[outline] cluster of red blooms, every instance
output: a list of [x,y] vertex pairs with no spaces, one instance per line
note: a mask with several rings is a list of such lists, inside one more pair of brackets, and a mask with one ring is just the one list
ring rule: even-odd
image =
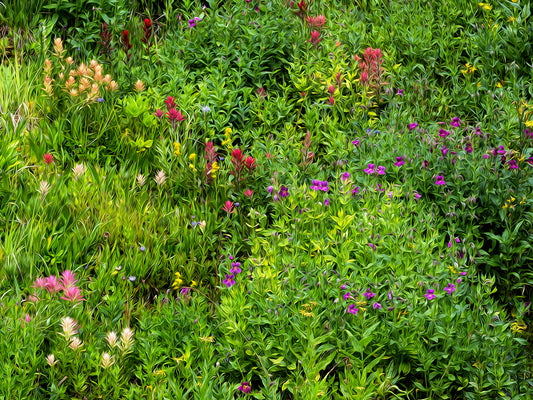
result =
[[254,158],[250,156],[246,157],[238,147],[232,151],[232,157],[231,161],[233,165],[234,169],[229,172],[235,177],[238,186],[246,177],[242,175],[246,170],[250,176],[254,172],[257,167],[256,162]]
[[149,45],[150,39],[152,32],[152,22],[150,19],[146,18],[144,21],[144,24],[143,29],[144,35],[141,41]]
[[153,114],[157,116],[160,120],[165,114],[172,124],[174,130],[176,128],[176,124],[185,120],[185,116],[179,111],[175,109],[176,105],[175,100],[172,96],[168,96],[166,100],[164,101],[167,107],[167,112],[165,113],[159,109]]
[[382,80],[385,71],[382,67],[383,62],[381,50],[379,48],[373,49],[369,47],[364,52],[363,59],[356,55],[354,57],[355,61],[358,62],[361,71],[360,82],[366,87],[368,87],[375,92],[379,97],[380,87],[389,83],[383,82]]
[[[307,14],[307,10],[308,6],[305,0],[301,0],[301,1],[297,3],[298,10],[296,11],[295,12],[296,15],[303,20],[306,16]],[[290,1],[289,5],[291,9],[294,8],[294,1]]]

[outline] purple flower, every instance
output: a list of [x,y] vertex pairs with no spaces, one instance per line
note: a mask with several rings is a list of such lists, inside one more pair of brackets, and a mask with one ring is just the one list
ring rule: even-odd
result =
[[180,293],[182,296],[186,297],[188,296],[190,292],[190,288],[186,287],[185,287],[181,289]]
[[518,165],[516,160],[513,159],[508,162],[509,168],[510,169],[518,169]]
[[445,138],[450,135],[450,132],[445,130],[441,128],[439,131],[439,136]]
[[282,198],[288,197],[289,195],[288,188],[284,186],[281,186],[280,191],[279,189],[279,194],[281,197]]
[[447,287],[444,288],[445,291],[449,294],[451,295],[456,289],[455,285],[450,283],[449,283]]
[[396,157],[396,162],[393,164],[398,167],[405,164],[404,160],[403,162],[403,157]]
[[467,272],[460,272],[460,275],[465,276],[467,275]]
[[390,291],[389,290],[388,295],[389,300],[392,300],[392,291]]
[[268,186],[267,189],[268,193],[272,194],[273,192],[273,188],[274,190],[273,186]]
[[100,97],[96,100],[101,103],[102,101],[103,103],[104,99]]
[[350,176],[349,172],[346,172],[342,174],[341,177],[342,181],[345,182],[350,178]]
[[324,205],[327,206],[331,205],[330,204],[329,198],[328,200],[327,197],[324,201]]
[[378,166],[377,170],[377,174],[380,175],[385,175],[385,167],[383,166]]
[[143,252],[147,249],[143,246],[142,246],[138,249],[142,252]]
[[396,95],[398,95],[403,97],[403,89],[398,89],[398,91]]
[[455,117],[451,120],[453,121],[449,124],[453,127],[460,127],[462,121],[457,117]]
[[415,191],[414,190],[414,195],[416,200],[418,201],[418,198],[419,200],[422,196]]
[[368,300],[376,295],[374,294],[376,293],[371,292],[369,288],[368,287],[367,292],[366,292],[362,295],[365,296],[367,299]]
[[352,189],[351,193],[353,198],[354,197],[358,194],[359,194],[359,186],[355,187],[357,188]]
[[446,156],[446,155],[449,150],[450,149],[445,148],[447,147],[445,145],[441,150],[443,155]]
[[128,277],[129,281],[134,282],[136,279],[136,277],[134,276],[130,276]]
[[351,296],[350,292],[347,292],[347,293],[343,295],[343,299],[346,300],[347,300],[352,297]]
[[227,275],[229,274],[225,274],[226,279],[222,282],[229,288],[234,285],[235,285],[234,276],[233,274]]
[[429,300],[431,300],[437,297],[434,294],[434,289],[428,289],[426,295],[425,293],[425,297]]
[[418,123],[415,122],[410,124],[409,123],[408,127],[410,131],[413,130],[419,126]]
[[375,164],[370,164],[369,162],[367,170],[366,168],[365,170],[364,168],[364,173],[365,171],[368,175],[376,173],[375,172],[374,167],[375,169]]
[[239,262],[232,262],[232,268],[230,269],[230,273],[234,275],[238,273],[242,272],[241,267],[240,269],[241,263]]
[[358,146],[360,142],[358,138],[354,139],[351,143],[355,146]]
[[381,304],[377,302],[373,304],[373,308],[376,309],[380,309],[381,311],[382,307]]
[[357,309],[355,304],[350,304],[348,308],[348,312],[353,314],[356,315],[358,311],[358,309]]
[[244,393],[251,393],[251,387],[248,381],[244,381],[246,382],[242,382],[240,386],[239,385],[238,390]]
[[436,182],[434,183],[437,185],[445,185],[445,183],[444,179],[442,175],[438,175],[437,178]]
[[468,142],[465,147],[465,151],[469,154],[471,154],[473,152],[473,148],[471,143],[469,142]]
[[342,290],[346,289],[346,285],[344,284],[342,285],[341,285],[340,289],[341,287],[341,291]]

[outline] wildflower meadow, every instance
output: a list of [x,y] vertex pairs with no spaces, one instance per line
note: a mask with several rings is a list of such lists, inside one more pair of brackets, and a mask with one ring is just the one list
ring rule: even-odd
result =
[[0,399],[90,400],[95,399],[433,399],[533,399],[533,18],[528,0],[503,0],[486,3],[470,0],[131,0],[0,0]]

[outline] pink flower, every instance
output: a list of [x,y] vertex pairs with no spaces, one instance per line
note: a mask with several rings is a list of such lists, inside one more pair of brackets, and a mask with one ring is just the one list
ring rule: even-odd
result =
[[165,114],[164,112],[159,109],[157,109],[156,113],[153,113],[154,115],[160,119],[162,119],[162,118]]
[[47,284],[47,278],[37,278],[33,286],[32,287],[41,289],[45,289]]
[[311,39],[308,41],[316,48],[318,44],[321,40],[320,36],[320,32],[315,30],[311,32]]
[[247,189],[244,194],[246,194],[244,195],[250,198],[252,197],[253,191],[249,189]]
[[416,129],[414,128],[418,127],[418,123],[415,122],[410,124],[409,123],[408,127],[410,131]]
[[47,153],[43,155],[43,158],[46,164],[49,165],[53,162],[54,162],[54,158],[53,157],[50,153]]
[[47,290],[51,293],[55,293],[61,290],[62,288],[61,284],[54,275],[50,275],[52,276],[47,277],[45,286]]
[[331,96],[333,96],[334,92],[335,94],[336,88],[332,85],[328,87],[328,91]]
[[167,113],[167,114],[168,119],[172,122],[174,129],[176,125],[176,122],[182,122],[186,118],[181,114],[182,113],[174,108],[171,108]]
[[164,101],[167,107],[167,111],[170,111],[170,109],[175,108],[176,104],[174,98],[168,95],[167,100]]
[[460,127],[462,121],[457,117],[454,117],[452,120],[451,124],[449,124],[453,127]]
[[444,288],[445,291],[449,294],[451,295],[456,289],[455,285],[450,283],[449,283],[447,287]]
[[370,164],[369,162],[367,170],[366,168],[365,170],[364,168],[364,172],[365,172],[370,175],[370,174],[374,174],[375,172],[374,167],[375,169],[375,164]]
[[63,292],[64,296],[60,298],[68,301],[77,302],[84,300],[85,300],[82,296],[81,292],[79,288],[75,286],[71,286],[73,287],[65,288]]
[[73,286],[77,281],[75,278],[75,273],[74,273],[70,270],[64,270],[62,274],[61,280],[62,286],[65,290]]
[[23,320],[23,322],[29,324],[29,323],[31,320],[30,316],[28,315],[30,314],[26,314]]
[[227,212],[228,215],[233,213],[235,211],[233,207],[234,207],[234,203],[229,200],[227,200],[222,208],[223,210]]
[[357,309],[355,304],[351,304],[348,308],[348,312],[353,314],[356,315],[358,311],[358,309]]

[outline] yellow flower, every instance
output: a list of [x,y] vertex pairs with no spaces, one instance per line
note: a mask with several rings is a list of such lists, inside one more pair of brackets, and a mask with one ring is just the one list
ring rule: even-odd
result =
[[217,171],[221,168],[220,167],[217,162],[216,160],[212,165],[211,168],[211,172],[212,178],[215,178],[216,176]]
[[225,130],[225,136],[228,137],[229,137],[232,132],[232,131],[231,127],[227,127]]
[[499,82],[496,83],[496,88],[501,88],[502,86],[503,85]]
[[197,171],[196,167],[192,164],[191,163],[188,165],[190,169],[194,172],[198,172]]
[[309,312],[304,310],[300,310],[300,313],[304,316],[310,317],[314,317],[314,314],[311,312]]
[[181,144],[177,142],[174,142],[173,147],[174,145],[174,154],[177,156],[181,155]]
[[523,331],[527,330],[527,325],[522,321],[518,321],[520,322],[515,322],[511,324],[511,331],[514,333],[519,333]]
[[172,285],[174,289],[178,290],[177,289],[183,284],[183,279],[182,281],[181,274],[178,272],[176,272],[175,275],[175,279]]
[[213,343],[215,340],[213,336],[203,336],[205,337],[200,337],[200,340],[205,343],[206,342]]
[[516,17],[515,19],[512,15],[511,18],[510,16],[507,22],[512,22],[516,21]]
[[191,287],[193,288],[197,286],[197,282],[193,280],[191,283]]
[[197,154],[193,153],[191,155],[190,153],[189,160],[189,161],[193,161],[193,163],[196,159],[196,155]]

